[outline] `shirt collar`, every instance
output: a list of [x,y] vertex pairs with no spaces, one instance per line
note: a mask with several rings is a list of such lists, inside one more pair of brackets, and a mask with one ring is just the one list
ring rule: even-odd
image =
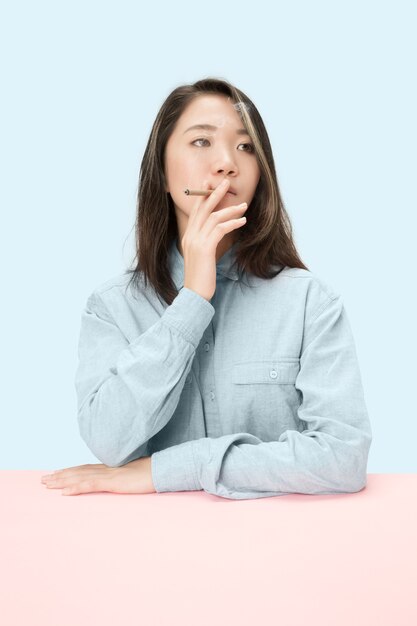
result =
[[[176,237],[171,243],[168,256],[171,275],[177,289],[180,290],[184,284],[184,259],[178,249],[177,244],[178,239]],[[235,281],[238,280],[238,271],[236,266],[232,267],[236,257],[235,251],[236,253],[237,242],[235,242],[223,255],[216,263],[216,273],[219,278],[225,277]]]

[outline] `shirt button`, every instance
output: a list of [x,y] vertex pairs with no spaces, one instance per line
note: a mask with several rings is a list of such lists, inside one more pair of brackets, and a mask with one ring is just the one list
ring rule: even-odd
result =
[[210,396],[211,400],[214,400],[215,399],[215,395],[214,392],[210,392]]
[[270,372],[270,376],[273,380],[274,379],[277,377],[277,372],[275,370],[271,370]]
[[207,342],[206,341],[204,348],[205,346],[205,351],[209,351],[210,347],[209,343]]

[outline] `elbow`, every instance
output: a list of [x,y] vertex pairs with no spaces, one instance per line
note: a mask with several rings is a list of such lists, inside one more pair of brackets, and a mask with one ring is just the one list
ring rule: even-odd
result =
[[91,423],[90,419],[87,418],[85,414],[78,413],[78,417],[79,433],[81,438],[94,456],[103,464],[110,467],[115,467],[119,465],[117,456],[115,453],[114,447],[109,445],[109,440],[108,442],[104,436],[97,436],[97,433],[92,433]]
[[361,491],[367,486],[367,467],[369,452],[372,441],[372,432],[369,421],[359,432],[355,440],[351,441],[349,446],[345,449],[345,462],[340,464],[341,472],[339,476],[341,480],[341,484],[345,486],[345,491],[349,493],[353,493]]
[[78,423],[80,436],[93,455],[102,463],[109,467],[118,467],[124,465],[129,459],[131,450],[126,454],[118,440],[115,432],[108,432],[103,423],[95,417],[86,405],[83,411],[78,411]]
[[367,475],[366,470],[361,472],[359,476],[358,475],[346,477],[345,484],[345,488],[342,490],[347,493],[355,493],[361,491],[366,488],[367,482]]
[[360,438],[343,443],[339,440],[338,445],[333,448],[327,447],[328,456],[327,457],[327,463],[323,463],[320,473],[320,481],[322,486],[326,485],[326,491],[320,491],[320,493],[353,493],[361,491],[367,486],[367,467],[368,455],[372,437],[370,433],[362,433]]
[[365,446],[364,450],[360,454],[355,452],[348,455],[347,461],[344,465],[344,471],[339,475],[340,485],[344,492],[349,493],[353,493],[361,491],[367,486],[367,463],[369,446]]
[[83,410],[78,411],[78,419],[79,433],[82,439],[92,453],[100,462],[109,467],[120,467],[138,458],[147,454],[149,438],[143,438],[134,440],[113,425],[112,429],[107,428],[108,420],[100,419],[98,415],[93,411],[91,406],[84,405]]
[[125,453],[121,454],[119,449],[105,441],[87,437],[84,432],[80,428],[80,436],[91,452],[101,463],[109,467],[119,467],[124,465],[132,460],[139,458],[135,451],[125,455]]

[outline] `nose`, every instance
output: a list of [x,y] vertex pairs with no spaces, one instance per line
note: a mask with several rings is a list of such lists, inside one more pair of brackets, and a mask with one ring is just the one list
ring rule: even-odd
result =
[[223,174],[226,178],[226,176],[235,175],[236,173],[235,169],[233,168],[229,168],[225,167],[223,168],[219,168],[215,171],[219,174]]
[[218,174],[229,175],[236,175],[238,172],[238,167],[233,157],[229,151],[225,150],[224,154],[214,159],[213,164],[213,171]]

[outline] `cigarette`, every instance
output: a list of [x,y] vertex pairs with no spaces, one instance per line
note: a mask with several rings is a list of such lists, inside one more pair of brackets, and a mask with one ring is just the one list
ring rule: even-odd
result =
[[209,189],[211,190],[191,190],[187,188],[183,192],[187,195],[195,195],[208,196],[215,190]]

